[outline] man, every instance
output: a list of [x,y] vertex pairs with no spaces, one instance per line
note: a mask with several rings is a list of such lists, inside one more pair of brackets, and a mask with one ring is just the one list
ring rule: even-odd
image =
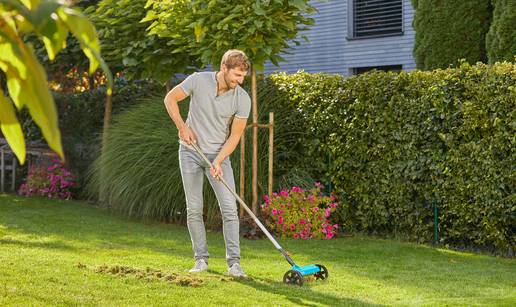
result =
[[[217,178],[221,175],[234,190],[235,188],[234,176],[229,157],[236,147],[245,128],[251,105],[250,96],[238,85],[242,84],[250,66],[249,60],[241,50],[229,50],[223,56],[221,62],[221,70],[217,72],[201,72],[192,74],[167,94],[164,100],[168,113],[178,129],[180,141],[179,156],[180,167],[185,194],[187,209],[187,224],[191,238],[195,261],[195,266],[188,272],[201,272],[208,269],[208,249],[206,241],[206,234],[203,219],[203,179],[205,174],[216,195],[223,219],[223,232],[226,248],[226,260],[229,267],[228,272],[230,276],[239,277],[247,277],[240,265],[239,222],[237,211],[236,199]],[[191,96],[187,121],[183,121],[179,112],[178,103],[187,97]],[[189,144],[195,142],[212,163],[212,168],[207,167],[200,157]]]

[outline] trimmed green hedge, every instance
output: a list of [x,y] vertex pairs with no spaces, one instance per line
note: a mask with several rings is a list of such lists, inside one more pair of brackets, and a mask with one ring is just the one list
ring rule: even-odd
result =
[[510,61],[514,62],[516,54],[516,2],[513,0],[493,0],[494,10],[492,23],[486,38],[486,43],[489,62],[492,63],[500,61]]
[[375,72],[345,79],[338,76],[301,73],[290,75],[282,74],[270,76],[278,89],[288,96],[295,109],[312,129],[312,134],[306,136],[306,140],[316,140],[320,145],[315,149],[320,157],[331,154],[332,162],[328,171],[341,195],[341,212],[345,231],[355,230],[379,234],[393,234],[421,242],[430,242],[433,237],[433,203],[439,206],[440,235],[441,243],[459,246],[474,246],[514,252],[516,216],[515,176],[516,120],[516,66],[506,63],[489,66],[482,64],[474,66],[463,63],[460,68],[428,72],[392,73]]
[[414,56],[419,69],[429,70],[439,68],[446,68],[450,65],[455,65],[461,59],[466,59],[468,63],[487,62],[485,38],[489,28],[492,11],[490,0],[451,1],[431,0],[412,0],[415,10],[413,25],[416,32],[414,50]]

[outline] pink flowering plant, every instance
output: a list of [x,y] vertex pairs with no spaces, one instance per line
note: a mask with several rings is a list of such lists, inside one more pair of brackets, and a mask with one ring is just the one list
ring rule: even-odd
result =
[[293,187],[289,190],[285,189],[280,191],[280,193],[273,193],[272,198],[266,195],[263,197],[264,201],[261,207],[262,212],[270,229],[283,238],[308,239],[313,238],[330,239],[334,237],[338,229],[338,224],[332,224],[330,221],[330,216],[336,209],[338,205],[334,196],[324,196],[322,192],[323,186],[317,182],[313,188],[309,190],[304,190],[298,187]]
[[52,165],[47,167],[37,166],[31,166],[29,170],[26,182],[20,186],[18,194],[28,196],[42,196],[50,198],[71,199],[72,195],[71,190],[76,184],[74,176],[64,167],[64,163],[57,159],[54,159]]

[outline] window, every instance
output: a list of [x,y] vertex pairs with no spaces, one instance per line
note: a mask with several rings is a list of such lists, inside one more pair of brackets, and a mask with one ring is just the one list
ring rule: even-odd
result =
[[403,29],[402,25],[403,15],[402,0],[350,0],[348,3],[350,4],[348,17],[350,21],[348,24],[350,29],[349,34],[352,39],[397,35],[403,34]]
[[380,66],[364,67],[360,67],[352,68],[350,72],[354,75],[362,74],[372,70],[377,70],[389,72],[388,71],[396,72],[400,72],[402,69],[402,65],[388,65],[384,66]]

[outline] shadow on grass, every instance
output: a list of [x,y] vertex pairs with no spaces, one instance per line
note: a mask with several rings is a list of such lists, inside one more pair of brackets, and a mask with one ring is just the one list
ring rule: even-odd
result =
[[[266,292],[286,298],[294,304],[301,306],[317,306],[321,305],[332,306],[385,306],[383,305],[367,303],[359,300],[348,298],[340,297],[330,294],[312,290],[309,283],[306,283],[302,286],[289,285],[273,280],[253,277],[245,279],[235,278],[230,278],[232,281],[237,282],[243,285],[252,287],[259,291]],[[228,278],[227,275],[214,271],[210,271],[211,274],[223,276],[224,278]]]
[[[39,237],[59,237],[66,241],[89,242],[101,249],[143,248],[167,255],[172,254],[192,258],[192,251],[188,234],[181,226],[152,222],[146,222],[121,216],[106,210],[82,203],[52,200],[41,198],[28,198],[0,195],[0,225],[17,233],[32,235]],[[60,244],[63,249],[67,245],[56,242],[48,245],[42,242],[40,247],[58,248]],[[12,240],[4,238],[0,234],[0,238],[4,240]],[[18,244],[25,243],[18,240]]]
[[43,242],[27,241],[17,240],[8,238],[6,239],[0,239],[0,245],[10,245],[8,244],[20,246],[28,248],[38,248],[62,250],[67,250],[69,251],[76,250],[75,248],[66,244],[59,242],[55,241],[51,242]]

